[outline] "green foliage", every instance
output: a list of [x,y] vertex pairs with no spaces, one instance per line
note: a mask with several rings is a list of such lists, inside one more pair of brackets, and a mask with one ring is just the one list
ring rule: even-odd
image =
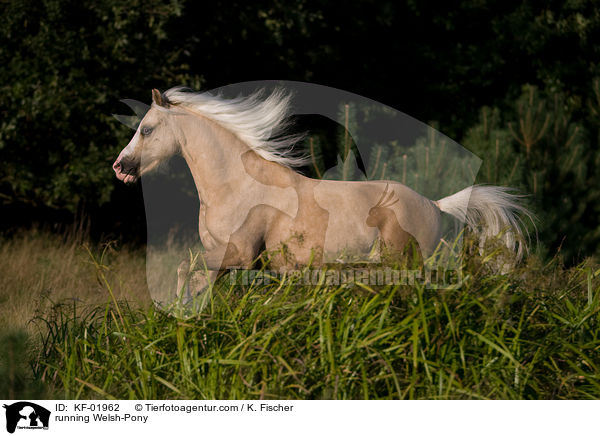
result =
[[600,152],[591,138],[590,132],[598,128],[598,120],[591,124],[574,116],[577,106],[564,93],[550,90],[542,92],[532,86],[525,86],[521,96],[509,109],[502,112],[497,108],[482,108],[480,122],[469,130],[461,143],[484,159],[477,181],[514,187],[531,196],[531,203],[539,219],[539,238],[552,252],[560,247],[566,259],[576,258],[582,253],[598,253],[597,248],[600,243],[600,230],[597,224],[600,178],[594,168],[600,157]]
[[45,393],[44,385],[40,382],[39,378],[32,377],[30,367],[34,346],[34,342],[25,331],[19,330],[14,330],[10,331],[4,330],[0,336],[0,349],[2,352],[0,355],[0,397],[11,400],[18,399],[31,399],[38,398]]
[[[166,72],[161,44],[166,38],[164,26],[170,17],[181,13],[181,6],[175,1],[168,3],[157,1],[129,3],[128,7],[117,1],[98,2],[88,6],[81,2],[60,0],[48,0],[43,2],[16,1],[1,5],[4,20],[0,30],[0,91],[3,97],[0,101],[0,159],[5,163],[0,179],[0,198],[6,202],[23,202],[73,210],[83,201],[94,204],[108,201],[113,184],[110,164],[120,149],[128,142],[130,131],[114,121],[110,115],[119,99],[149,91]],[[183,77],[176,71],[168,71],[177,80]]]
[[[73,305],[56,307],[53,313],[37,320],[47,327],[36,370],[49,382],[57,396],[66,398],[183,399],[369,399],[376,398],[483,399],[596,399],[600,397],[600,326],[600,289],[598,265],[587,263],[567,271],[554,261],[544,266],[531,259],[528,267],[502,275],[491,274],[487,266],[491,259],[474,256],[463,268],[464,282],[460,289],[442,291],[404,285],[372,288],[364,285],[332,286],[302,286],[290,278],[268,284],[234,285],[223,279],[217,283],[202,314],[182,321],[153,309],[136,311],[115,300],[105,307],[78,309]],[[97,263],[99,278],[110,293],[112,284],[105,280],[106,267]]]

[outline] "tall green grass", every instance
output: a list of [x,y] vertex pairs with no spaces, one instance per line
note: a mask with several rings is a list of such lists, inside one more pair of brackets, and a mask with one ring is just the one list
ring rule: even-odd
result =
[[94,256],[97,276],[111,303],[82,308],[75,302],[55,306],[52,311],[34,319],[40,330],[40,344],[33,368],[35,378],[48,385],[56,398],[187,399],[375,399],[549,399],[600,398],[600,285],[598,265],[588,262],[566,271],[556,259],[542,266],[533,257],[526,266],[503,275],[490,273],[486,259],[473,255],[463,268],[464,285],[458,290],[431,290],[419,285],[369,287],[364,285],[326,286],[301,286],[291,279],[247,286],[233,285],[224,277],[213,287],[205,310],[190,319],[178,319],[151,307],[135,307],[116,299],[108,268]]
[[[39,336],[46,331],[40,329],[40,324],[31,321],[57,311],[59,307],[76,307],[78,311],[91,311],[97,307],[104,307],[111,299],[102,283],[98,282],[96,267],[84,245],[86,240],[85,232],[77,231],[59,235],[39,230],[30,230],[11,235],[0,235],[0,398],[10,399],[39,398],[43,396],[62,395],[60,389],[55,395],[33,370],[38,364]],[[105,252],[103,262],[116,299],[129,301],[132,307],[149,307],[151,303],[146,282],[143,250],[120,247],[116,250],[112,244]],[[102,247],[92,247],[91,251],[96,257],[102,253]]]

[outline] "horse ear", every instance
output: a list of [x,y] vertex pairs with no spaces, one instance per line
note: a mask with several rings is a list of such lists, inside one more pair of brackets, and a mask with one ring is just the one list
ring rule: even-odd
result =
[[157,89],[153,89],[152,92],[152,96],[153,102],[159,106],[163,106],[163,100],[161,94]]

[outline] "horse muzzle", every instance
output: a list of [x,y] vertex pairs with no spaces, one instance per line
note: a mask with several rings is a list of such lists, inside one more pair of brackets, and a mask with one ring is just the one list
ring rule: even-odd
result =
[[113,165],[113,169],[115,172],[117,178],[125,183],[132,183],[136,181],[139,177],[139,166],[133,160],[125,158],[120,158],[122,159],[117,159]]

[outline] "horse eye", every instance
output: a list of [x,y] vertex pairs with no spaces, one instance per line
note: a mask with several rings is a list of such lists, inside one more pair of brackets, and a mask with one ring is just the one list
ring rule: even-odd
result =
[[143,128],[142,126],[141,134],[144,136],[150,135],[151,134],[153,129],[151,127],[145,126]]

